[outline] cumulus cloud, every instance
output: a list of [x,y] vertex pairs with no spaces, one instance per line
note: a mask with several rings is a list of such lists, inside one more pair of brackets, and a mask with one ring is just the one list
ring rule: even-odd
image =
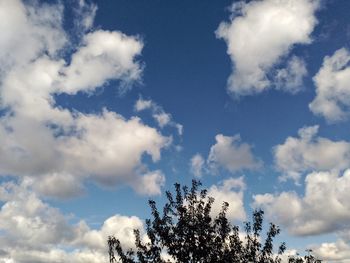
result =
[[295,192],[282,192],[278,194],[263,194],[254,196],[254,206],[263,208],[266,212],[268,217],[275,222],[287,227],[290,232],[295,235],[315,235],[339,231],[350,228],[350,206],[348,201],[350,197],[350,170],[347,170],[341,175],[335,172],[314,172],[308,175],[305,180],[305,195],[299,195]]
[[174,121],[171,114],[164,111],[164,109],[152,100],[146,100],[141,97],[135,102],[134,109],[137,113],[138,112],[146,110],[150,110],[152,112],[152,116],[153,118],[157,123],[160,128],[165,128],[163,127],[168,126],[176,128],[179,135],[183,135],[183,125],[180,124]]
[[233,173],[241,170],[248,169],[252,169],[252,170],[260,168],[262,164],[261,161],[257,160],[254,156],[251,150],[252,146],[246,143],[242,142],[240,136],[236,135],[231,137],[219,134],[215,136],[216,142],[210,149],[209,155],[207,161],[209,167],[213,170],[215,170],[219,168],[223,168]]
[[207,159],[205,159],[202,155],[198,153],[193,156],[190,161],[190,170],[193,175],[197,177],[201,177],[205,173],[217,173],[221,169],[227,170],[231,173],[234,173],[245,170],[255,170],[262,167],[263,164],[261,160],[257,159],[252,152],[252,147],[249,143],[242,142],[240,135],[227,136],[219,134],[215,136],[216,143],[211,146]]
[[135,56],[139,55],[142,49],[143,45],[137,38],[124,35],[120,32],[113,32],[101,30],[97,30],[84,36],[80,47],[72,56],[71,63],[66,67],[61,70],[62,80],[63,83],[57,83],[59,91],[69,94],[75,94],[79,91],[92,91],[98,87],[102,86],[107,81],[111,79],[118,79],[127,82],[139,79],[142,67],[134,60]]
[[238,178],[230,178],[223,181],[216,185],[211,186],[208,190],[208,195],[214,197],[215,201],[212,208],[212,215],[215,216],[219,214],[221,210],[223,202],[229,203],[229,207],[227,213],[227,218],[231,220],[241,220],[241,221],[246,219],[246,215],[243,203],[243,196],[245,188],[244,177],[240,177]]
[[312,250],[315,255],[325,261],[344,263],[349,263],[350,261],[350,244],[344,240],[342,239],[338,239],[338,240],[334,242],[324,243],[318,246],[314,246]]
[[346,141],[334,141],[321,137],[317,136],[319,126],[312,126],[310,127],[304,127],[298,131],[299,138],[292,137],[288,137],[283,144],[278,145],[274,147],[275,162],[277,169],[283,173],[281,180],[292,179],[296,182],[298,182],[302,174],[311,171],[323,171],[334,170],[338,171],[346,169],[350,166],[350,143]]
[[134,216],[130,217],[119,215],[115,215],[105,220],[100,229],[91,229],[84,220],[75,224],[71,224],[68,217],[63,214],[57,209],[42,201],[32,190],[33,183],[30,178],[25,178],[19,183],[7,182],[0,185],[0,201],[3,203],[0,212],[0,230],[3,235],[0,235],[1,253],[1,258],[5,262],[19,262],[23,263],[38,262],[96,262],[107,261],[107,251],[106,240],[109,235],[113,235],[120,239],[124,248],[129,248],[134,247],[134,242],[133,229],[140,229],[143,234],[143,224],[141,220]]
[[322,116],[331,122],[339,121],[347,119],[350,111],[350,92],[349,88],[350,84],[350,54],[348,50],[344,48],[338,50],[331,56],[327,56],[324,58],[323,65],[313,79],[316,86],[316,97],[309,105],[310,110],[315,114]]
[[[312,41],[310,36],[317,22],[315,13],[319,5],[319,1],[313,0],[282,1],[276,0],[265,0],[263,1],[251,1],[247,3],[243,2],[234,3],[232,7],[232,12],[231,21],[227,22],[222,22],[216,32],[216,36],[225,40],[227,47],[227,52],[231,59],[233,66],[233,72],[228,80],[228,91],[237,96],[259,93],[267,89],[272,85],[268,75],[273,67],[280,63],[282,59],[289,54],[294,45],[299,44],[308,44]],[[299,82],[304,73],[294,68],[294,78],[286,77],[284,72],[277,73],[277,77],[291,82],[290,87],[286,90],[294,92],[298,90],[295,87],[295,81]],[[289,68],[294,66],[289,64]]]
[[[77,19],[82,33],[78,46],[74,47],[74,51],[70,56],[65,48],[74,44],[62,26],[64,8],[62,4],[40,4],[32,1],[24,3],[18,0],[5,0],[0,2],[0,26],[3,36],[0,41],[0,106],[4,113],[0,117],[0,174],[16,176],[32,176],[39,179],[36,190],[44,194],[58,196],[75,195],[83,190],[81,183],[84,178],[90,178],[104,185],[110,186],[120,183],[126,183],[145,194],[159,193],[159,188],[164,182],[164,176],[149,176],[150,172],[142,161],[143,155],[149,155],[154,162],[159,161],[161,150],[171,144],[171,138],[163,136],[159,131],[144,124],[140,118],[134,117],[127,119],[116,113],[104,109],[98,114],[82,113],[61,108],[55,101],[55,94],[65,94],[74,95],[80,92],[92,94],[95,90],[112,80],[118,80],[123,88],[128,87],[131,83],[140,79],[143,65],[136,59],[141,53],[144,44],[137,37],[129,36],[117,31],[91,30],[97,7],[80,0]],[[146,184],[144,188],[134,186],[138,184]],[[54,187],[56,183],[63,187],[59,189]]]

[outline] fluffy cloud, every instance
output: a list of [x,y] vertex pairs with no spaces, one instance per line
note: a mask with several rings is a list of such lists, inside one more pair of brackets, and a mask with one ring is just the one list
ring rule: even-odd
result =
[[297,235],[314,235],[349,229],[350,215],[350,206],[348,201],[350,197],[350,170],[346,170],[343,175],[333,172],[315,172],[308,175],[305,180],[305,194],[301,196],[294,192],[284,192],[277,194],[254,195],[254,206],[261,207],[267,212],[267,216],[272,220],[288,228],[291,233]]
[[134,61],[135,56],[139,55],[142,49],[143,44],[136,38],[127,36],[119,32],[114,32],[99,30],[85,35],[77,52],[72,56],[71,63],[60,72],[62,75],[62,84],[58,83],[59,91],[70,94],[74,94],[79,91],[92,91],[97,87],[101,86],[110,79],[119,79],[127,83],[128,82],[139,79],[141,71],[140,65]]
[[[224,39],[227,44],[227,52],[230,57],[233,64],[233,72],[228,80],[228,90],[236,96],[258,93],[263,91],[271,86],[271,81],[268,76],[272,68],[276,65],[280,63],[282,58],[288,55],[295,44],[309,44],[311,41],[310,35],[317,23],[315,12],[318,8],[319,2],[315,0],[282,1],[276,0],[266,0],[262,1],[239,2],[232,5],[232,16],[230,22],[222,22],[216,32],[217,37]],[[286,73],[280,72],[276,75],[278,79],[282,78],[291,82],[291,87],[287,90],[295,92],[295,79],[299,87],[300,78],[304,75],[304,71],[293,71],[295,76],[292,79],[282,76]]]
[[14,65],[25,64],[41,55],[44,49],[50,55],[55,55],[67,42],[67,37],[61,26],[62,22],[62,18],[63,5],[48,5],[38,6],[34,4],[24,6],[20,0],[2,0],[0,3],[0,28],[2,35],[0,42],[0,54],[1,70],[2,74],[5,69]]
[[254,157],[251,151],[252,146],[246,143],[241,142],[241,139],[239,135],[232,136],[232,137],[219,134],[215,136],[216,142],[210,149],[209,155],[207,161],[209,167],[214,170],[221,167],[233,173],[241,170],[248,169],[258,169],[262,163]]
[[350,82],[350,54],[348,50],[344,48],[337,50],[331,57],[327,56],[324,58],[323,65],[313,79],[316,86],[316,96],[309,106],[312,112],[316,114],[324,117],[331,122],[343,120],[347,118],[349,114],[350,104],[350,88],[349,90]]
[[203,156],[198,153],[193,156],[190,161],[190,167],[191,173],[197,177],[201,177],[205,173],[217,173],[219,169],[224,169],[232,173],[235,173],[244,170],[256,170],[262,166],[262,161],[257,159],[252,152],[252,146],[247,143],[241,141],[240,135],[229,136],[225,136],[221,134],[215,136],[216,143],[211,146],[207,159],[205,160]]
[[134,188],[138,193],[152,195],[160,195],[161,193],[161,187],[164,186],[165,182],[165,177],[161,171],[159,170],[155,170],[157,171],[152,171],[145,174],[141,176],[141,177],[133,186]]
[[18,184],[11,182],[3,183],[0,187],[0,200],[3,204],[0,211],[0,243],[2,248],[0,262],[16,262],[20,263],[41,262],[87,262],[92,263],[106,261],[108,253],[106,244],[107,236],[113,235],[121,239],[122,245],[126,248],[130,248],[134,246],[134,240],[133,229],[140,229],[143,234],[143,224],[141,220],[134,216],[130,217],[118,215],[113,216],[105,220],[100,229],[92,229],[87,225],[85,221],[81,221],[76,224],[71,224],[68,217],[64,215],[57,209],[42,201],[32,190],[33,183],[31,179],[25,178]]
[[[123,88],[128,87],[131,82],[139,80],[142,67],[136,59],[141,53],[143,44],[137,37],[127,36],[120,32],[100,30],[85,32],[91,28],[97,7],[80,1],[77,11],[78,19],[76,23],[82,33],[79,44],[70,58],[65,52],[68,46],[73,44],[62,26],[64,7],[60,4],[40,4],[36,2],[24,3],[18,0],[2,0],[0,4],[2,38],[0,42],[0,94],[1,102],[0,106],[4,113],[0,117],[0,174],[19,176],[32,176],[37,178],[36,190],[44,194],[58,196],[75,195],[83,190],[81,183],[84,178],[90,178],[104,185],[110,186],[119,183],[126,183],[143,194],[159,194],[159,188],[164,182],[164,176],[156,170],[151,177],[146,165],[141,160],[146,153],[155,162],[159,160],[161,150],[171,144],[171,139],[163,136],[155,129],[143,124],[140,118],[134,117],[127,119],[120,115],[105,109],[99,114],[86,114],[61,108],[55,101],[55,95],[64,93],[74,95],[78,92],[91,93],[111,80],[118,80]],[[55,184],[59,184],[63,188],[57,189]]]
[[282,180],[292,179],[298,182],[302,173],[313,171],[343,170],[350,167],[350,143],[345,141],[334,141],[321,137],[317,137],[318,126],[312,126],[310,127],[304,127],[298,131],[299,138],[292,137],[288,137],[284,143],[274,147],[274,153],[276,166],[279,171],[283,172]]
[[221,210],[223,202],[229,203],[229,207],[227,213],[227,218],[231,220],[244,220],[246,217],[246,215],[243,203],[243,196],[245,188],[245,185],[243,177],[238,178],[230,178],[223,181],[217,185],[211,186],[208,190],[208,195],[214,197],[215,201],[212,208],[212,215],[215,216],[219,214]]
[[344,263],[349,263],[350,261],[350,244],[346,242],[342,239],[340,239],[335,242],[327,243],[323,243],[319,246],[314,246],[313,248],[313,252],[318,258],[322,258],[322,260],[326,261]]
[[180,124],[173,121],[171,114],[165,112],[163,108],[153,101],[151,100],[144,100],[144,99],[140,97],[136,102],[134,106],[134,111],[139,112],[145,110],[151,110],[153,119],[155,120],[160,128],[165,128],[163,127],[168,126],[176,128],[179,135],[183,135],[183,125]]

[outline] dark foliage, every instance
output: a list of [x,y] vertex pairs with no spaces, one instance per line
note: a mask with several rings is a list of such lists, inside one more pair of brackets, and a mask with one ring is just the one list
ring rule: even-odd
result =
[[305,251],[309,252],[307,253],[309,254],[303,257],[298,256],[300,255],[294,256],[292,256],[288,258],[288,263],[321,263],[322,261],[316,258],[311,254],[312,250],[309,249]]
[[[207,190],[200,190],[200,182],[193,180],[191,189],[175,184],[175,193],[166,192],[167,200],[162,212],[157,209],[156,204],[153,200],[149,201],[153,219],[146,220],[146,229],[149,242],[143,243],[139,230],[135,230],[135,238],[136,250],[123,251],[120,241],[113,237],[109,237],[108,241],[110,262],[135,263],[165,263],[171,261],[166,261],[160,256],[165,252],[172,258],[174,262],[183,263],[245,263],[249,262],[256,263],[277,263],[281,262],[280,256],[286,249],[284,242],[280,245],[276,255],[274,249],[273,240],[279,234],[280,230],[277,226],[271,223],[263,242],[262,239],[263,211],[259,210],[254,212],[252,222],[246,222],[244,226],[245,236],[242,241],[239,235],[239,227],[231,225],[226,216],[229,204],[224,202],[220,213],[213,219],[210,214],[214,198],[207,196]],[[300,263],[299,258],[290,258],[290,263]]]

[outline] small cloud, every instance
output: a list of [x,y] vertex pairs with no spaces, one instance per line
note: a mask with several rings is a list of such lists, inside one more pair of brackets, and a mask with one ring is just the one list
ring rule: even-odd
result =
[[215,135],[216,143],[211,146],[209,154],[206,160],[199,154],[194,155],[190,161],[191,171],[194,175],[200,177],[204,172],[208,172],[217,173],[219,169],[224,169],[232,173],[235,173],[244,170],[255,170],[261,168],[263,164],[261,160],[257,159],[252,152],[252,146],[248,144],[241,141],[240,135],[229,136],[225,136],[221,134]]
[[195,176],[198,177],[202,177],[203,171],[205,165],[205,161],[201,154],[196,153],[191,159],[190,164],[191,173]]
[[168,126],[176,128],[179,135],[183,135],[183,125],[177,123],[172,120],[172,115],[169,113],[165,112],[163,108],[151,100],[144,100],[141,96],[136,102],[134,106],[134,111],[139,112],[145,110],[150,110],[152,114],[153,119],[155,120],[160,128],[164,128],[164,127]]
[[146,195],[160,195],[161,193],[161,187],[163,187],[165,183],[165,178],[164,174],[159,170],[155,170],[157,171],[152,171],[140,176],[140,179],[135,182],[133,186],[136,191],[141,194]]
[[141,98],[139,98],[136,102],[134,107],[135,111],[139,112],[140,111],[147,110],[145,109],[150,109],[152,106],[152,100],[144,100]]
[[220,134],[215,136],[216,142],[210,149],[210,152],[207,161],[209,167],[214,171],[218,168],[223,168],[233,173],[242,170],[246,169],[251,170],[256,170],[262,166],[262,162],[256,159],[253,154],[251,150],[252,146],[246,143],[242,142],[240,136],[236,135],[231,137]]

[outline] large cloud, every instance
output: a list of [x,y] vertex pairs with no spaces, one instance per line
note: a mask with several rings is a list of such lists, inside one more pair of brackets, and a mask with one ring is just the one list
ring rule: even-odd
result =
[[[222,22],[216,32],[217,38],[223,38],[227,44],[227,52],[231,59],[233,64],[233,72],[229,78],[228,83],[228,90],[236,96],[262,92],[271,86],[271,81],[268,76],[272,68],[279,63],[283,57],[287,56],[295,44],[307,44],[311,42],[310,36],[317,22],[315,16],[315,12],[319,5],[318,1],[314,0],[278,1],[280,0],[266,0],[262,1],[239,2],[232,5],[232,16],[230,22]],[[280,84],[281,76],[284,80],[290,80],[290,83],[282,87],[288,91],[296,92],[301,84],[302,77],[306,74],[304,65],[302,70],[295,70],[293,73],[294,77],[285,77],[286,70],[277,72],[277,88],[282,88]],[[293,68],[293,65],[289,65],[288,68]],[[300,58],[298,64],[300,65]]]
[[324,116],[327,120],[332,122],[337,121],[344,120],[348,117],[350,110],[350,54],[348,50],[344,48],[338,50],[331,56],[327,56],[324,58],[323,65],[313,79],[316,86],[316,96],[309,106],[312,112],[318,115]]
[[293,179],[298,182],[302,174],[311,171],[325,171],[332,170],[339,171],[350,167],[350,143],[346,141],[334,141],[321,137],[317,137],[317,133],[319,128],[318,126],[312,126],[310,127],[304,127],[298,131],[299,138],[292,137],[288,137],[283,144],[278,145],[274,147],[275,162],[277,169],[283,173],[282,180]]
[[[63,6],[59,4],[46,4],[40,5],[36,2],[23,3],[18,0],[1,0],[0,5],[2,37],[0,41],[0,106],[3,112],[0,118],[0,174],[22,176],[28,175],[43,178],[38,181],[37,190],[45,194],[58,196],[73,195],[82,190],[80,183],[83,178],[92,178],[102,184],[110,186],[119,183],[127,183],[142,194],[160,194],[160,187],[164,182],[164,176],[160,171],[153,172],[148,170],[141,158],[147,153],[154,161],[159,161],[161,149],[169,145],[171,139],[163,136],[155,129],[146,125],[137,117],[126,119],[116,113],[104,109],[98,114],[90,114],[70,111],[55,104],[55,95],[64,93],[74,96],[78,91],[91,93],[111,80],[118,80],[122,87],[127,87],[131,82],[139,80],[143,68],[136,59],[141,53],[143,44],[137,37],[127,36],[118,31],[91,30],[92,21],[97,7],[88,5],[83,1],[79,1],[78,20],[77,25],[81,27],[80,44],[75,48],[75,52],[69,56],[72,43],[62,26],[63,16]],[[62,187],[61,192],[51,185],[58,182]],[[77,185],[77,190],[70,185]],[[84,33],[89,28],[89,33]]]
[[0,211],[0,243],[1,247],[0,262],[13,262],[20,263],[43,262],[90,262],[88,263],[107,262],[108,253],[106,241],[109,235],[113,235],[120,239],[124,248],[129,248],[134,247],[134,240],[133,229],[140,229],[143,234],[143,224],[141,220],[134,216],[130,217],[119,215],[115,215],[105,220],[100,229],[91,229],[84,220],[74,224],[70,224],[68,216],[64,215],[57,209],[44,202],[32,191],[33,181],[29,178],[25,178],[18,184],[11,182],[3,183],[0,187],[0,200],[3,204]]
[[284,192],[277,194],[254,195],[254,206],[263,207],[267,213],[267,216],[275,222],[287,227],[292,234],[299,235],[315,235],[348,229],[350,229],[350,204],[348,200],[350,200],[350,170],[346,170],[342,176],[337,173],[327,172],[315,172],[308,175],[305,180],[305,194],[301,196],[294,192]]

